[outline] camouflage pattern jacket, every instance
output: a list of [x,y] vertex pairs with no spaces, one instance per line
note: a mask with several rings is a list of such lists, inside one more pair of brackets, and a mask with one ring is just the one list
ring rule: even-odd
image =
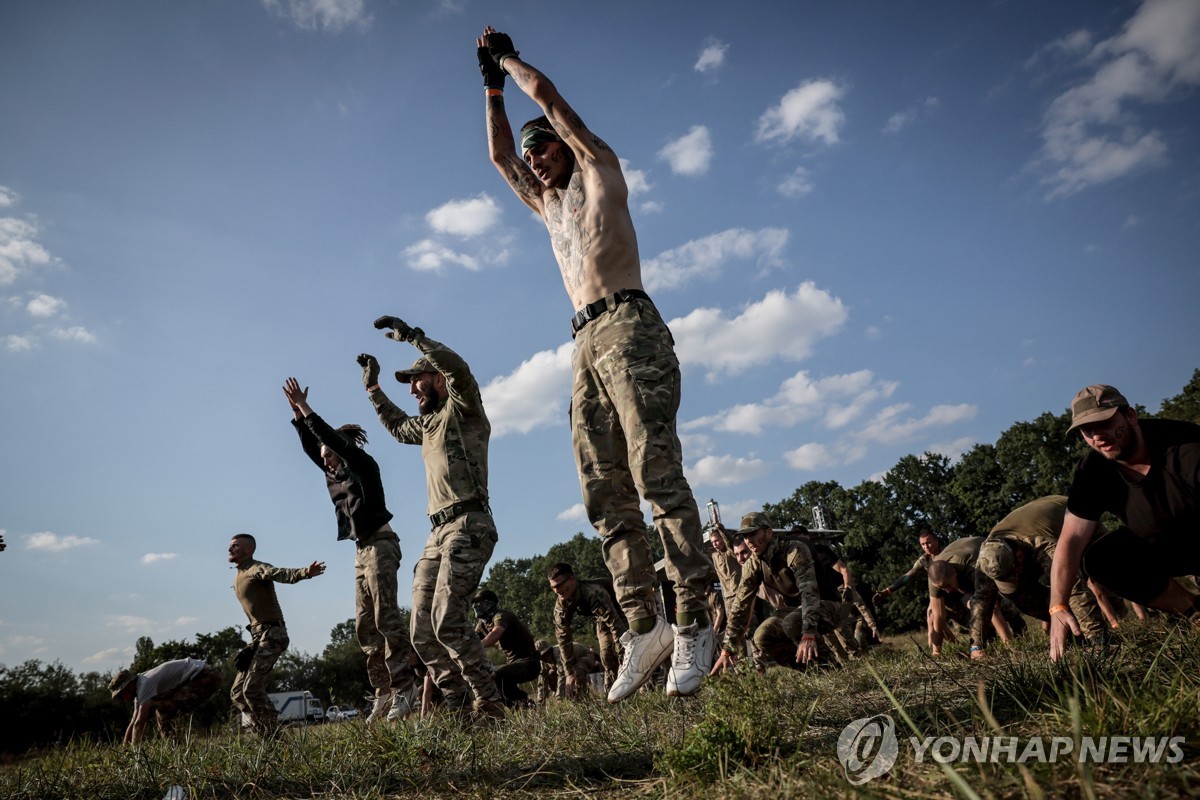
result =
[[577,589],[575,597],[568,602],[556,597],[553,615],[556,640],[560,650],[565,656],[563,666],[568,673],[575,669],[575,650],[573,640],[572,622],[576,614],[597,619],[597,624],[607,629],[614,639],[618,639],[628,628],[626,617],[616,602],[611,587],[602,580],[592,580],[576,579]]
[[411,342],[446,379],[447,399],[436,411],[412,417],[391,402],[381,389],[372,390],[369,397],[384,427],[401,443],[420,445],[426,470],[428,506],[427,513],[432,516],[458,502],[476,500],[485,504],[488,500],[487,478],[488,450],[491,427],[484,410],[480,389],[467,364],[458,354],[439,342],[423,336]]
[[793,607],[798,605],[803,618],[803,630],[805,634],[817,632],[819,611],[821,600],[811,550],[806,543],[797,539],[783,539],[777,535],[770,543],[762,557],[752,556],[744,565],[727,627],[724,649],[736,653],[743,641],[752,607],[760,586],[775,590]]

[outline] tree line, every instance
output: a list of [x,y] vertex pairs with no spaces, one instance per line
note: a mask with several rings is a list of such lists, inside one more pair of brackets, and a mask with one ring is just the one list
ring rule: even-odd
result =
[[[1086,450],[1080,437],[1066,433],[1071,419],[1067,410],[1012,425],[992,444],[976,444],[956,462],[941,454],[904,455],[880,480],[868,480],[848,489],[833,481],[809,481],[778,502],[763,505],[777,527],[813,526],[812,507],[821,507],[827,527],[846,531],[839,548],[865,598],[910,568],[919,553],[917,535],[928,528],[946,539],[985,534],[1012,509],[1041,496],[1066,493],[1074,465]],[[0,708],[5,709],[5,725],[0,726],[0,753],[20,753],[31,747],[64,742],[75,736],[118,741],[131,711],[108,695],[108,675],[90,671],[78,676],[59,663],[45,664],[35,660],[11,668],[0,665]],[[535,638],[553,639],[553,596],[546,577],[549,566],[560,561],[570,562],[580,577],[607,576],[599,538],[579,532],[569,540],[552,545],[544,555],[498,561],[491,566],[485,585],[496,593],[501,604],[526,622]],[[368,690],[364,658],[355,638],[352,618],[332,628],[329,643],[318,656],[289,651],[276,663],[270,691],[309,689],[325,703],[360,705]],[[231,716],[228,689],[234,675],[233,658],[244,644],[241,629],[230,627],[211,634],[196,634],[194,641],[172,640],[156,645],[148,636],[137,639],[132,669],[142,672],[164,661],[185,657],[202,658],[222,670],[227,685],[199,710],[194,722],[203,728],[227,723]],[[876,612],[882,628],[893,633],[914,629],[924,622],[926,600],[923,583],[895,595]],[[1200,372],[1198,368],[1178,395],[1165,399],[1155,415],[1138,406],[1138,416],[1187,420],[1200,424]],[[592,628],[577,619],[576,641],[594,643]],[[650,535],[656,558],[662,558],[661,543]]]

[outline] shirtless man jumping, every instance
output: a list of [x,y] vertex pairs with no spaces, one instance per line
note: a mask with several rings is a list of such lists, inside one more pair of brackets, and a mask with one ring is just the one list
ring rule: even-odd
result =
[[[603,540],[604,557],[631,629],[622,637],[623,664],[607,698],[616,703],[637,690],[674,648],[666,693],[681,696],[695,694],[712,663],[714,642],[705,599],[713,567],[703,547],[701,518],[684,472],[675,421],[680,399],[680,371],[669,330],[643,288],[636,236],[628,207],[628,189],[617,156],[607,144],[590,131],[546,76],[520,59],[509,36],[487,27],[475,43],[485,85],[487,132],[491,160],[518,197],[544,220],[574,314],[571,324],[575,340],[571,418],[573,443],[587,515]],[[654,604],[656,578],[637,492],[649,502],[666,554],[667,573],[677,589],[677,624],[670,630]],[[544,113],[520,129],[520,154],[504,107],[503,87],[506,74]]]

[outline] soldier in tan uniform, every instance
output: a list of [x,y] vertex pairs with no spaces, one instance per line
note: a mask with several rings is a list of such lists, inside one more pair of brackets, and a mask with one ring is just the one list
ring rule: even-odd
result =
[[[605,561],[629,624],[620,674],[609,691],[609,702],[620,702],[650,679],[658,665],[671,655],[666,693],[685,697],[698,691],[713,658],[714,638],[706,605],[712,564],[704,550],[699,512],[682,467],[682,452],[676,428],[681,376],[671,334],[643,286],[637,240],[628,208],[628,188],[615,152],[591,132],[546,76],[523,61],[508,36],[487,27],[477,41],[477,54],[485,85],[487,133],[491,160],[518,198],[544,220],[566,290],[575,313],[571,323],[575,339],[571,418],[573,443],[584,503],[590,521],[602,538]],[[652,506],[654,523],[664,546],[667,575],[676,587],[677,625],[672,629],[654,604],[656,577],[638,493]],[[504,107],[503,88],[506,73],[545,113],[521,128],[520,154]]]
[[[537,685],[537,702],[542,703],[552,695],[564,698],[580,699],[588,695],[590,675],[603,669],[598,655],[591,649],[577,642],[572,642],[569,647],[570,653],[568,657],[563,656],[564,649],[558,646],[552,646],[547,640],[538,640],[535,645],[539,654],[541,669]],[[565,663],[570,663],[571,667],[566,671]]]
[[[1012,511],[994,527],[980,548],[972,607],[972,624],[971,657],[984,658],[986,625],[1001,595],[1012,601],[1021,612],[1048,623],[1050,571],[1067,507],[1067,496],[1053,495],[1035,500]],[[1094,643],[1101,641],[1106,633],[1105,623],[1096,598],[1080,576],[1070,593],[1069,604],[1087,639]]]
[[248,629],[252,638],[251,644],[239,654],[236,664],[238,670],[231,689],[231,698],[234,706],[248,717],[253,728],[264,736],[273,736],[279,729],[278,714],[268,697],[267,688],[269,674],[275,663],[286,649],[290,641],[276,594],[274,583],[293,583],[325,573],[325,563],[315,561],[305,568],[279,568],[253,558],[257,543],[252,535],[240,533],[232,537],[228,550],[230,562],[236,565],[237,571],[233,586],[234,592],[249,620]]
[[[955,637],[949,630],[946,617],[952,617],[965,628],[970,628],[970,607],[977,584],[977,562],[984,537],[963,537],[948,544],[930,564],[928,573],[930,633],[929,638],[933,655],[939,655],[942,642],[947,639],[953,641]],[[1010,638],[1025,628],[1020,613],[1010,601],[1001,598],[990,617],[999,636]]]
[[410,343],[422,353],[409,370],[396,371],[396,380],[410,385],[410,393],[417,399],[420,413],[413,417],[394,405],[378,385],[379,364],[369,353],[358,356],[365,388],[383,426],[401,443],[420,446],[426,470],[428,512],[432,531],[414,570],[411,641],[452,711],[464,710],[470,703],[473,718],[503,716],[504,705],[494,679],[494,671],[469,617],[469,602],[478,585],[498,539],[488,500],[488,449],[491,428],[484,409],[479,386],[466,362],[457,353],[394,316],[383,316],[373,323],[393,340]]
[[877,605],[894,592],[921,574],[926,572],[933,559],[939,555],[942,550],[942,544],[940,538],[930,530],[924,530],[919,535],[919,544],[923,554],[916,560],[911,568],[886,588],[875,593],[872,598],[872,602]]
[[557,644],[561,653],[565,654],[564,671],[568,685],[574,680],[575,673],[572,623],[576,614],[595,619],[595,633],[599,647],[599,656],[604,668],[606,690],[611,687],[620,667],[619,641],[628,629],[628,623],[615,598],[610,582],[599,580],[578,580],[570,564],[561,562],[552,566],[548,573],[549,584],[556,597],[553,617]]
[[818,656],[820,635],[848,625],[852,636],[853,624],[846,604],[821,599],[812,553],[809,544],[799,538],[787,538],[777,535],[769,518],[764,512],[753,512],[744,516],[739,531],[752,555],[744,565],[727,628],[722,652],[714,666],[714,673],[735,665],[744,640],[753,602],[761,585],[778,593],[781,613],[761,623],[754,635],[755,647],[782,665],[797,666],[807,664]]

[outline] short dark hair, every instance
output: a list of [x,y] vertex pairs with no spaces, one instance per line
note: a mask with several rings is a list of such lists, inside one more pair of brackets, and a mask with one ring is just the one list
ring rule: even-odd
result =
[[367,444],[367,435],[362,427],[356,424],[345,424],[336,429],[337,431],[347,438],[351,443],[360,448]]
[[241,539],[248,540],[252,548],[256,548],[256,542],[255,537],[250,534],[246,533],[236,533],[230,538],[235,539]]
[[484,602],[490,602],[494,603],[498,602],[498,598],[496,594],[489,589],[479,589],[474,595],[472,599],[472,604],[478,604]]
[[936,533],[929,529],[922,529],[918,534],[918,540],[927,536],[931,537],[940,542],[941,538]]
[[571,564],[564,562],[559,562],[550,567],[547,577],[552,581],[560,577],[569,577],[575,575]]

